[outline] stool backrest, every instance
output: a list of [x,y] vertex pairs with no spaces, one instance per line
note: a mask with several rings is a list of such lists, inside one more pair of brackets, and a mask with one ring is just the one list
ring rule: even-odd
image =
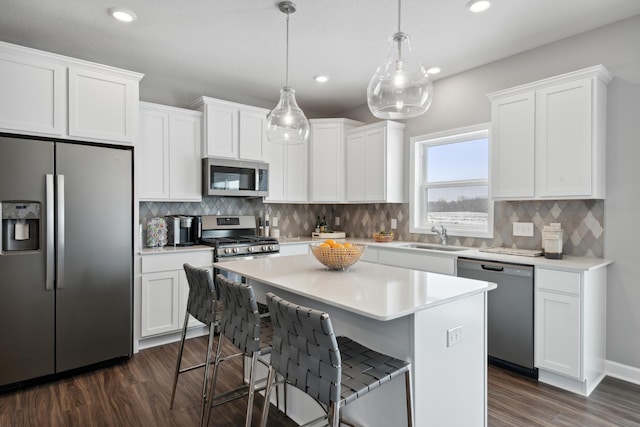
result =
[[259,351],[260,343],[260,316],[253,289],[251,286],[230,280],[222,274],[217,274],[216,279],[224,309],[222,316],[222,324],[221,333],[242,351],[248,355],[252,355],[255,352]]
[[340,401],[341,358],[336,337],[328,314],[323,312],[291,303],[270,292],[266,296],[273,327],[273,337],[271,357],[271,366],[288,382],[322,403],[326,405]]
[[218,295],[210,271],[206,269],[194,267],[187,263],[183,265],[185,271],[189,287],[189,293],[187,305],[187,309],[190,314],[198,320],[208,326],[215,320],[216,301],[218,300]]

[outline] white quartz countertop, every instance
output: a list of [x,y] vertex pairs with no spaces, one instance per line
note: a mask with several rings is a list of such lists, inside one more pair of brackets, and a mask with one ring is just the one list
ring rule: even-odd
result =
[[373,319],[386,321],[410,315],[416,312],[496,288],[495,283],[468,279],[366,262],[358,262],[345,271],[330,271],[315,259],[314,255],[297,255],[284,257],[264,257],[251,260],[229,261],[213,264],[217,268],[238,274],[261,283],[344,309]]
[[[534,257],[492,253],[479,251],[478,248],[463,248],[464,250],[452,252],[448,251],[428,250],[402,247],[405,245],[419,242],[400,241],[384,242],[377,242],[371,239],[357,238],[350,238],[348,237],[344,240],[354,243],[364,244],[373,248],[390,249],[395,250],[406,251],[414,253],[422,253],[426,255],[435,255],[444,256],[455,259],[459,257],[501,262],[531,265],[541,267],[553,269],[577,271],[581,272],[599,268],[606,266],[614,261],[602,258],[589,257],[565,256],[561,259],[549,259],[542,256],[538,256]],[[323,239],[318,240],[307,237],[296,237],[279,240],[280,245],[312,243],[321,243]]]
[[144,248],[138,252],[142,255],[156,255],[160,254],[181,253],[203,251],[213,251],[213,247],[204,245],[192,245],[190,246],[167,246],[155,248]]

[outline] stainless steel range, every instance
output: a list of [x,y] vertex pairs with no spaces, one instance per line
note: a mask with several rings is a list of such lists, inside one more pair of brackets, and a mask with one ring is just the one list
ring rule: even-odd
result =
[[256,221],[254,216],[243,215],[239,216],[230,216],[211,215],[202,217],[202,229],[200,243],[214,247],[214,262],[220,262],[243,259],[250,259],[265,256],[279,256],[279,244],[277,240],[271,237],[257,236]]

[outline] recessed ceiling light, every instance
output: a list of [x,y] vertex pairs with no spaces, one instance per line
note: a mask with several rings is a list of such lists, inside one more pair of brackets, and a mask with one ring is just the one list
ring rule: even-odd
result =
[[437,66],[434,66],[427,69],[426,72],[431,75],[437,74],[441,72],[441,67]]
[[316,82],[323,83],[327,82],[329,80],[330,76],[322,74],[321,74],[313,77]]
[[127,23],[135,21],[137,17],[134,12],[125,9],[119,8],[109,8],[109,14],[114,18],[122,22],[127,22]]
[[466,6],[468,10],[472,12],[477,13],[483,12],[490,8],[491,4],[490,1],[486,0],[472,0],[468,2]]

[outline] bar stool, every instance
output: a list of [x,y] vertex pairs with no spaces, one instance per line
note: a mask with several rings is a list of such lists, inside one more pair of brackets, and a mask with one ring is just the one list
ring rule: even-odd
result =
[[273,348],[270,361],[272,368],[269,374],[261,423],[262,427],[266,426],[269,404],[269,395],[274,384],[274,376],[281,375],[285,382],[298,388],[313,398],[322,406],[326,414],[304,425],[314,424],[325,418],[331,427],[338,427],[341,421],[341,408],[404,373],[406,399],[407,423],[409,427],[413,425],[411,382],[411,367],[410,363],[376,352],[346,337],[335,337],[329,314],[291,303],[271,293],[267,293],[266,298],[273,326]]
[[[270,365],[258,356],[268,355],[271,351],[272,330],[269,313],[260,313],[253,289],[251,286],[231,280],[219,273],[216,277],[216,283],[220,292],[221,299],[225,309],[222,316],[221,332],[214,360],[214,370],[210,393],[211,403],[207,404],[205,422],[200,424],[208,425],[210,416],[211,408],[247,395],[248,399],[245,426],[249,427],[251,425],[254,396],[255,391],[265,390],[266,386],[256,387],[256,369],[258,360],[270,371]],[[221,362],[234,358],[239,356],[252,358],[249,370],[249,382],[216,396],[215,391],[218,374]],[[222,347],[224,339],[228,340],[241,351],[222,358]],[[260,381],[265,382],[266,378]]]
[[[173,409],[176,388],[179,374],[203,367],[205,367],[201,400],[201,418],[204,411],[209,376],[209,371],[211,363],[211,354],[215,331],[220,323],[220,312],[222,307],[218,300],[218,293],[212,278],[211,272],[207,269],[197,268],[185,263],[183,267],[185,271],[189,288],[189,293],[182,331],[172,390],[170,409]],[[209,328],[207,351],[205,362],[184,368],[181,368],[181,364],[189,318],[189,314],[204,324]]]

